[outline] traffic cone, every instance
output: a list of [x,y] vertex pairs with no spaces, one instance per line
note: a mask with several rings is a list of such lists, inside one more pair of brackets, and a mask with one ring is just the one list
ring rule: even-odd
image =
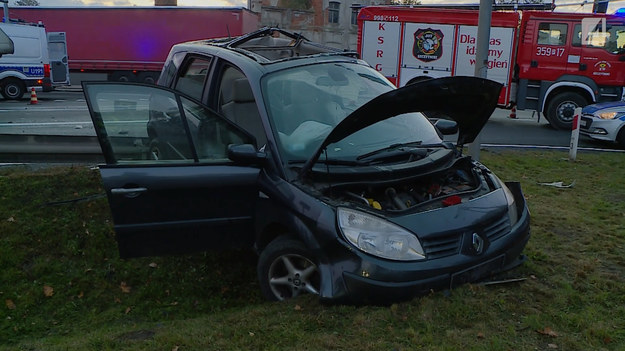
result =
[[514,119],[516,119],[517,118],[516,113],[516,107],[517,106],[513,105],[510,113],[509,118]]
[[31,105],[39,103],[38,102],[36,92],[34,87],[32,87],[31,90],[31,96],[30,103]]

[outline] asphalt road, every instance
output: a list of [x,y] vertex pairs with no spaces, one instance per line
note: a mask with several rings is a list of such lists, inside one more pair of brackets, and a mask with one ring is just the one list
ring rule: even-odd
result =
[[[12,101],[0,100],[0,134],[31,134],[54,135],[74,135],[95,136],[83,93],[78,89],[64,91],[42,92],[37,93],[37,104],[30,104],[30,97],[27,93],[21,101]],[[510,111],[497,109],[483,130],[481,136],[481,144],[537,146],[558,147],[569,147],[571,132],[556,130],[550,127],[544,118],[540,119],[530,111],[517,111],[517,119],[509,118]],[[580,135],[579,148],[616,149],[616,145],[596,141]]]

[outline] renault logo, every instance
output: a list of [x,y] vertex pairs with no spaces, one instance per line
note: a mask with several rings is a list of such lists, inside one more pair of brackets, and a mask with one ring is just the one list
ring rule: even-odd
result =
[[484,246],[484,239],[477,234],[478,233],[473,233],[472,236],[472,245],[474,250],[476,254],[480,254],[483,252]]

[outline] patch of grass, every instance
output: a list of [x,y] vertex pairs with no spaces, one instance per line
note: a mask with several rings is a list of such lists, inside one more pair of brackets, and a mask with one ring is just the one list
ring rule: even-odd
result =
[[[565,153],[533,151],[482,152],[482,161],[504,180],[520,180],[532,214],[532,237],[525,251],[530,259],[522,266],[505,274],[504,278],[528,278],[519,283],[486,286],[478,284],[466,285],[449,292],[440,292],[389,306],[326,306],[309,296],[280,304],[262,301],[255,276],[255,255],[247,251],[119,260],[106,198],[96,196],[103,193],[98,172],[81,167],[48,169],[40,171],[3,170],[0,177],[0,350],[236,350],[247,349],[278,350],[290,349],[327,350],[553,350],[625,350],[625,187],[621,184],[625,166],[622,154],[579,153],[577,162],[567,162]],[[558,181],[575,184],[573,188],[561,189],[537,184]]]

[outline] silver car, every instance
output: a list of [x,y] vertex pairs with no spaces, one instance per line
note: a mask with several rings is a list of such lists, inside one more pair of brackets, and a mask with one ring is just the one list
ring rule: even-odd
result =
[[582,117],[580,123],[580,133],[581,133],[594,139],[619,143],[620,147],[625,148],[625,102],[620,101],[616,102],[607,102],[589,105],[583,108],[582,113]]

